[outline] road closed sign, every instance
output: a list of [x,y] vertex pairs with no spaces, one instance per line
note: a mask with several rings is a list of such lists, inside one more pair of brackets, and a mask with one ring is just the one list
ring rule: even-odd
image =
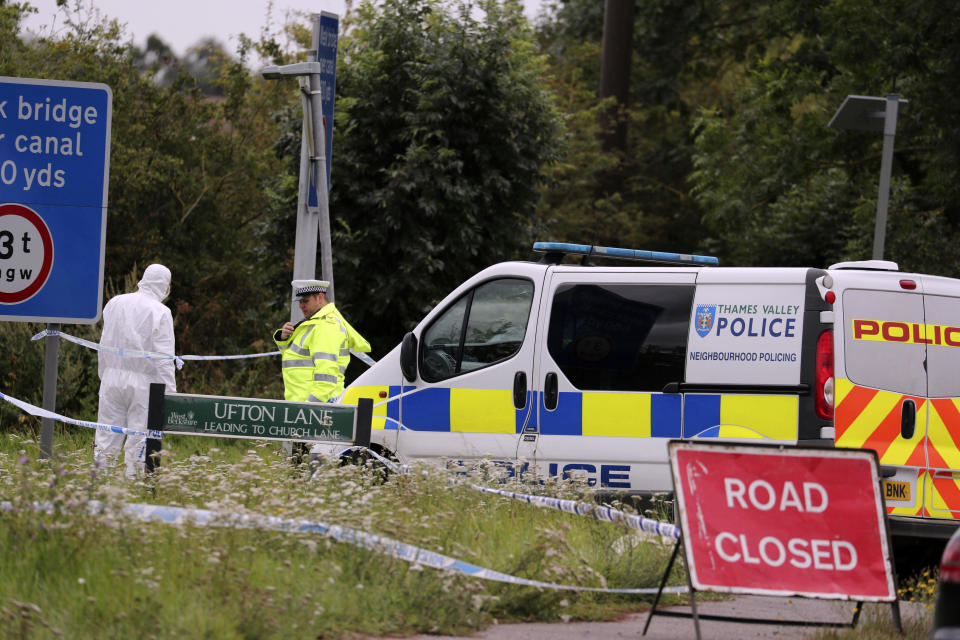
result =
[[693,589],[709,591],[892,602],[896,597],[875,452],[862,450],[784,448],[749,445],[719,445],[674,441],[670,443],[670,456],[683,539]]
[[0,319],[90,324],[97,321],[101,312],[112,111],[112,91],[104,84],[0,76]]

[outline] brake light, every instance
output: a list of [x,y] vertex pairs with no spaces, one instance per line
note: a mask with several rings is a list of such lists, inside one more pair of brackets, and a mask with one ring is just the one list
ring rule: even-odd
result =
[[945,549],[941,560],[940,571],[940,582],[960,583],[960,537],[954,535],[950,540]]
[[833,330],[825,330],[818,338],[816,350],[815,379],[815,407],[816,413],[820,418],[829,419],[834,418],[834,372],[833,363],[834,359],[833,338]]

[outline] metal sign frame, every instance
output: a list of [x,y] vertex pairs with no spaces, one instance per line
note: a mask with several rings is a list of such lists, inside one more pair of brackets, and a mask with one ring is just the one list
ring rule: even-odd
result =
[[[876,451],[868,450],[846,450],[776,445],[715,443],[672,440],[668,443],[672,476],[674,480],[676,516],[682,531],[663,576],[643,631],[644,636],[654,615],[693,618],[697,638],[701,638],[699,619],[746,623],[817,627],[855,627],[859,619],[863,601],[891,602],[891,613],[895,628],[902,633],[902,624],[895,586],[896,578],[888,522],[882,496]],[[844,597],[838,594],[820,595],[797,590],[757,589],[737,587],[704,586],[696,577],[696,561],[690,545],[684,542],[694,538],[692,526],[704,527],[703,514],[698,511],[695,523],[691,523],[684,493],[684,479],[677,461],[677,451],[696,449],[704,451],[751,453],[763,455],[805,456],[822,458],[855,457],[866,458],[871,466],[874,502],[879,521],[879,533],[886,574],[890,582],[891,594],[887,597],[882,596],[848,597],[843,599],[856,600],[852,621],[848,622],[748,618],[733,616],[697,614],[696,594],[698,590],[771,595],[837,599]],[[690,612],[656,610],[659,600],[682,544],[684,548],[687,564],[686,573],[690,596]]]

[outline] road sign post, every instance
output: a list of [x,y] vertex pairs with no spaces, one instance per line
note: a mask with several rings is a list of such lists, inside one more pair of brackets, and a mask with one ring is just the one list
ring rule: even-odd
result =
[[[333,303],[335,287],[333,275],[328,196],[331,158],[336,61],[339,21],[338,15],[325,12],[313,15],[312,47],[308,54],[308,61],[280,66],[267,66],[261,72],[266,79],[298,78],[303,112],[303,129],[301,137],[301,154],[293,274],[293,279],[311,279],[316,277],[317,242],[319,237],[322,277],[330,283],[327,292],[327,299]],[[291,322],[297,322],[303,317],[291,291]]]
[[[105,84],[0,76],[0,320],[82,324],[97,323],[102,307],[103,276],[112,109],[112,91]],[[57,338],[47,338],[44,378],[43,408],[55,412]],[[41,455],[48,458],[52,452],[53,420],[43,419],[41,434]]]

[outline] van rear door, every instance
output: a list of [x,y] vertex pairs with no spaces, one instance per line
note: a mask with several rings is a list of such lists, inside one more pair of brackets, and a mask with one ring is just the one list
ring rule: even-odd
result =
[[926,446],[927,473],[924,489],[924,510],[926,515],[938,518],[960,518],[960,404],[960,282],[951,279],[922,276],[925,322],[925,333],[927,357],[927,385],[929,400]]
[[888,513],[903,516],[922,516],[924,483],[927,464],[926,440],[928,416],[927,389],[927,352],[923,288],[923,281],[895,272],[838,270],[831,272],[837,284],[839,313],[835,333],[836,396],[835,421],[835,443],[837,447],[867,448],[876,450],[881,465],[896,468],[896,475],[885,480],[885,494]]

